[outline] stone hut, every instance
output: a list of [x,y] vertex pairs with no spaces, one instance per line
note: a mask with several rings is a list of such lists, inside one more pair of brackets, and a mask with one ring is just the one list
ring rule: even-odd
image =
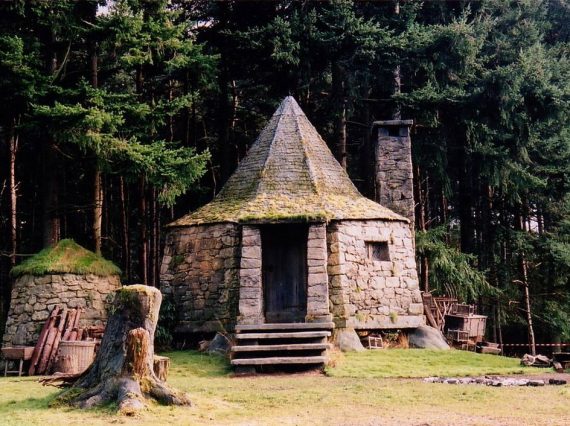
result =
[[224,187],[212,202],[170,224],[161,271],[161,289],[176,305],[180,321],[176,333],[194,333],[252,327],[261,324],[334,322],[336,327],[371,330],[413,328],[424,323],[422,299],[418,286],[413,238],[408,219],[361,195],[294,99],[288,96],[281,104]]
[[15,279],[11,295],[11,301],[2,346],[27,345],[35,345],[44,323],[54,306],[61,305],[70,308],[83,308],[80,323],[81,327],[104,324],[107,316],[105,307],[107,295],[120,288],[120,270],[112,263],[78,245],[71,240],[62,240],[53,247],[43,250],[14,268],[11,273]]

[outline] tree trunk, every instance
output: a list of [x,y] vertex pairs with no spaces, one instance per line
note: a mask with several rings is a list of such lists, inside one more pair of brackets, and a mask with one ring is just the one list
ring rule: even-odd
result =
[[[425,209],[426,198],[422,190],[421,183],[421,172],[420,168],[417,164],[414,170],[414,181],[415,199],[417,200],[416,213],[418,230],[425,232],[427,230],[426,217],[426,207]],[[429,263],[426,255],[421,255],[419,265],[420,289],[425,292],[429,292]]]
[[161,257],[160,255],[161,251],[160,236],[160,206],[158,202],[158,197],[157,190],[153,189],[153,225],[154,262],[153,261],[154,272],[153,272],[155,279],[154,286],[159,288],[160,280],[160,261]]
[[124,179],[121,175],[119,178],[119,191],[121,207],[121,226],[122,248],[123,252],[122,253],[124,272],[128,282],[130,282],[130,250],[129,243],[128,226],[127,207],[125,191],[125,186]]
[[[399,95],[401,92],[401,71],[400,66],[398,63],[393,70],[393,95]],[[392,117],[395,120],[401,120],[401,111],[399,105],[395,102]],[[394,15],[400,15],[400,0],[394,0]]]
[[[55,144],[52,137],[48,135],[48,140],[42,144],[43,156],[43,168],[42,173],[43,177],[42,200],[42,223],[43,247],[49,247],[54,245],[59,241],[61,232],[61,223],[59,211],[59,183],[58,168],[56,162]],[[56,36],[55,29],[51,29],[50,38],[51,45],[47,60],[47,68],[49,73],[53,76],[56,74],[58,66],[58,58],[55,46],[56,40]]]
[[9,143],[9,155],[10,159],[9,166],[9,178],[10,204],[10,226],[11,244],[10,263],[11,267],[15,266],[18,241],[17,236],[18,225],[17,224],[17,189],[15,172],[16,174],[16,162],[18,146],[18,137],[16,133],[16,124],[17,120],[14,120],[10,130]]
[[229,89],[228,91],[229,81],[228,72],[224,55],[222,54],[220,67],[221,71],[219,74],[218,82],[220,90],[219,95],[219,107],[218,116],[219,114],[221,124],[219,132],[219,141],[221,153],[220,178],[222,185],[228,179],[231,173],[231,161],[230,128],[231,124],[229,98]]
[[520,257],[521,269],[523,281],[524,299],[528,331],[529,345],[530,350],[532,356],[536,355],[536,345],[533,324],[531,306],[529,286],[528,279],[527,263],[523,253]]
[[94,190],[94,207],[93,222],[92,226],[93,230],[94,248],[95,253],[101,254],[102,232],[103,203],[104,194],[102,180],[102,175],[99,167],[96,165],[94,176],[93,188]]
[[152,188],[150,192],[150,233],[149,256],[149,285],[157,288],[156,261],[157,246],[156,223],[157,206],[156,199],[156,189]]
[[42,199],[43,247],[50,247],[54,245],[60,240],[61,230],[61,223],[59,211],[59,178],[57,170],[55,147],[54,142],[50,140],[43,144],[44,155],[43,170],[43,188]]
[[464,139],[460,156],[461,166],[461,172],[459,175],[459,208],[460,228],[461,250],[462,252],[471,254],[475,253],[474,237],[473,200],[472,170],[471,165],[471,159],[468,154],[467,143]]
[[[530,292],[528,277],[528,264],[524,253],[522,250],[518,258],[519,266],[519,270],[521,278],[520,284],[523,286],[523,301],[525,308],[525,313],[527,325],[528,338],[529,348],[532,355],[536,355],[536,344],[532,316]],[[522,206],[518,210],[517,218],[515,226],[520,232],[527,232],[525,212],[527,210],[526,206],[528,205],[526,200],[523,200]]]
[[[99,163],[96,159],[93,185],[94,199],[93,221],[92,226],[93,230],[94,250],[97,254],[101,254],[102,236],[102,225],[103,209],[104,191],[102,181],[102,175]],[[90,44],[90,81],[93,88],[98,88],[98,64],[97,43],[93,40]],[[95,22],[96,16],[96,5],[93,5],[94,10],[93,10],[91,19]]]
[[335,111],[336,117],[334,118],[335,126],[336,156],[338,161],[345,170],[347,167],[347,151],[346,142],[347,138],[346,129],[346,99],[344,75],[344,71],[338,61],[332,63],[332,82],[333,100],[335,107]]
[[109,319],[101,345],[94,363],[70,389],[58,397],[63,401],[70,400],[71,405],[83,408],[90,408],[114,401],[118,403],[119,411],[124,414],[131,415],[144,408],[148,399],[154,399],[163,404],[187,406],[191,404],[188,395],[171,388],[157,377],[153,371],[154,337],[162,296],[158,289],[141,285],[134,285],[122,288],[116,292],[112,310],[113,314]]
[[139,208],[140,220],[140,241],[139,262],[140,278],[143,284],[148,285],[148,240],[147,217],[147,202],[146,185],[144,177],[141,177],[140,182]]

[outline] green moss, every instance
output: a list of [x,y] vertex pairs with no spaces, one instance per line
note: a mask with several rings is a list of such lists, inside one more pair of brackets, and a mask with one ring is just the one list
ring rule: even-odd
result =
[[177,267],[181,265],[184,261],[185,259],[184,255],[180,254],[177,254],[172,257],[169,268],[170,271],[175,271]]
[[[150,321],[157,322],[159,318],[154,318],[153,313],[154,313],[153,306],[156,294],[160,292],[156,288],[139,284],[134,285],[128,285],[116,290],[113,302],[108,310],[110,315],[114,315],[116,312],[125,311],[129,317],[131,319],[135,321],[143,321],[147,318],[141,316],[148,314],[148,318]],[[146,299],[149,301],[150,305],[142,309],[142,299],[139,293],[143,293],[147,295]]]
[[270,212],[262,214],[257,214],[245,215],[238,220],[243,223],[252,222],[267,222],[267,223],[280,221],[299,222],[327,222],[328,220],[324,212],[317,212],[313,214],[283,214],[276,212]]
[[43,250],[12,269],[11,274],[12,277],[17,277],[28,274],[33,275],[60,274],[68,273],[81,275],[92,274],[100,276],[119,275],[121,272],[119,268],[111,262],[96,254],[82,247],[70,239],[63,239],[54,246]]

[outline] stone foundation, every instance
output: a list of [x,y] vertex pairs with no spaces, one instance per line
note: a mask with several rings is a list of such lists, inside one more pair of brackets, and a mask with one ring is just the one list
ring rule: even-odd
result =
[[118,276],[101,277],[93,275],[62,274],[40,276],[24,275],[16,279],[12,291],[10,309],[3,338],[3,346],[22,345],[35,345],[40,331],[54,306],[61,305],[71,308],[84,308],[80,322],[81,327],[104,324],[107,317],[106,308],[107,297],[121,286]]
[[165,296],[174,302],[179,318],[179,325],[175,332],[210,332],[233,328],[238,312],[240,252],[240,242],[241,238],[240,227],[233,224],[211,224],[172,229],[167,236],[163,261],[161,267],[161,290]]
[[[337,327],[352,327],[356,329],[381,329],[412,328],[424,323],[422,299],[418,284],[412,236],[408,224],[404,222],[370,221],[340,221],[331,223],[327,229],[328,265],[331,307]],[[378,261],[371,258],[367,243],[387,243],[390,261]]]

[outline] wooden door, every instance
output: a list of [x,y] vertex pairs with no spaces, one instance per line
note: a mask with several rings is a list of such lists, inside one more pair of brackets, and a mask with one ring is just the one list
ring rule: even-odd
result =
[[305,322],[307,303],[307,248],[308,226],[296,225],[269,225],[262,228],[262,261],[265,313],[266,322]]

